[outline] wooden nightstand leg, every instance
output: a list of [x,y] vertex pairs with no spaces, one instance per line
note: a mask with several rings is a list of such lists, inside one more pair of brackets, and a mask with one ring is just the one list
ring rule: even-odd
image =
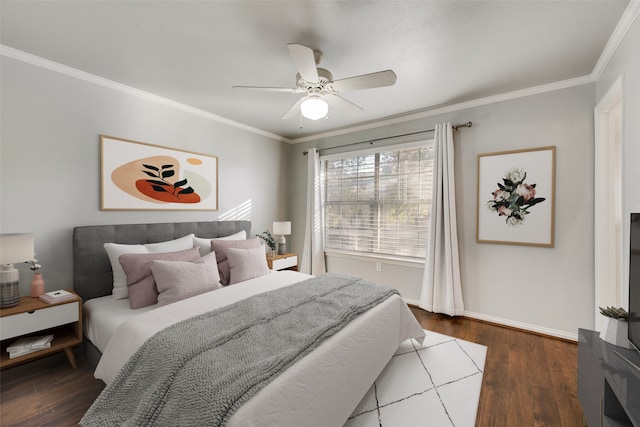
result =
[[74,353],[72,348],[71,347],[67,347],[63,349],[71,365],[74,370],[77,369],[77,365]]

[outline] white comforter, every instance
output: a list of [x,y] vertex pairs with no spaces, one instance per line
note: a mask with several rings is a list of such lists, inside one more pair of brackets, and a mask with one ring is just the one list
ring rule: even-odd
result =
[[[359,316],[340,332],[330,338],[259,392],[236,412],[227,425],[231,427],[238,426],[303,426],[314,427],[342,426],[393,354],[400,343],[409,338],[423,339],[424,332],[409,309],[399,296],[393,296],[381,304]],[[305,274],[289,271],[281,271],[181,301],[143,313],[122,323],[116,330],[107,346],[95,372],[95,377],[110,383],[131,355],[153,334],[178,321],[230,304],[246,297],[289,285],[311,277]]]

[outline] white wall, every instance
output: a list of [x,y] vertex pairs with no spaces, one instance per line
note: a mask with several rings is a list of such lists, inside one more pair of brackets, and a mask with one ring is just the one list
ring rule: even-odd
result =
[[[223,219],[249,219],[253,221],[253,233],[259,233],[268,228],[274,219],[286,216],[286,193],[283,189],[286,181],[282,166],[286,154],[281,142],[147,99],[3,56],[1,63],[1,75],[0,228],[2,232],[35,232],[36,257],[41,262],[47,291],[72,286],[72,230],[74,226],[95,224],[200,221]],[[219,211],[100,211],[100,133],[180,149],[219,156]],[[28,294],[31,275],[27,265],[20,265],[22,295]],[[240,215],[234,208],[249,206],[251,211]]]
[[[455,163],[461,271],[466,315],[575,339],[578,327],[592,326],[593,292],[593,110],[595,103],[595,84],[579,86],[477,107],[385,128],[301,144],[291,148],[290,168],[293,174],[289,191],[295,196],[290,205],[294,227],[293,248],[299,252],[302,244],[305,204],[306,160],[300,153],[312,145],[320,148],[377,137],[411,132],[431,128],[438,122],[460,123],[472,120],[474,127],[461,129],[454,134],[456,159]],[[551,145],[557,146],[556,181],[555,248],[546,248],[476,243],[476,186],[478,154]],[[340,261],[329,259],[329,268],[369,278],[398,288],[406,299],[419,299],[422,273],[414,267],[383,264],[381,273],[375,271],[375,260],[356,262],[352,260]]]

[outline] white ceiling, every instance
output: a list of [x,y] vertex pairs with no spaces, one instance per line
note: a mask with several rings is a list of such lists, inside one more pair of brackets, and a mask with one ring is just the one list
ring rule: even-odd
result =
[[[0,44],[126,85],[292,140],[405,114],[565,80],[591,75],[629,0],[569,1],[162,1],[0,1]],[[301,43],[324,52],[320,66],[331,71],[335,80],[392,68],[398,76],[395,86],[344,93],[343,97],[365,108],[363,112],[336,114],[315,122],[304,119],[301,129],[299,119],[279,119],[302,95],[298,94],[232,90],[233,85],[277,86],[294,87],[296,70],[287,50],[287,43]]]

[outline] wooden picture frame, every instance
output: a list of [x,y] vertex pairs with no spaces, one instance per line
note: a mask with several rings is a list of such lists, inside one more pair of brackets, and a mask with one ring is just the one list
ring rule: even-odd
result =
[[103,135],[101,135],[101,210],[209,210],[214,211],[218,209],[218,156],[168,148],[156,145]]
[[478,243],[486,243],[554,247],[555,176],[555,146],[489,153],[478,155],[477,204],[477,234],[476,239]]

